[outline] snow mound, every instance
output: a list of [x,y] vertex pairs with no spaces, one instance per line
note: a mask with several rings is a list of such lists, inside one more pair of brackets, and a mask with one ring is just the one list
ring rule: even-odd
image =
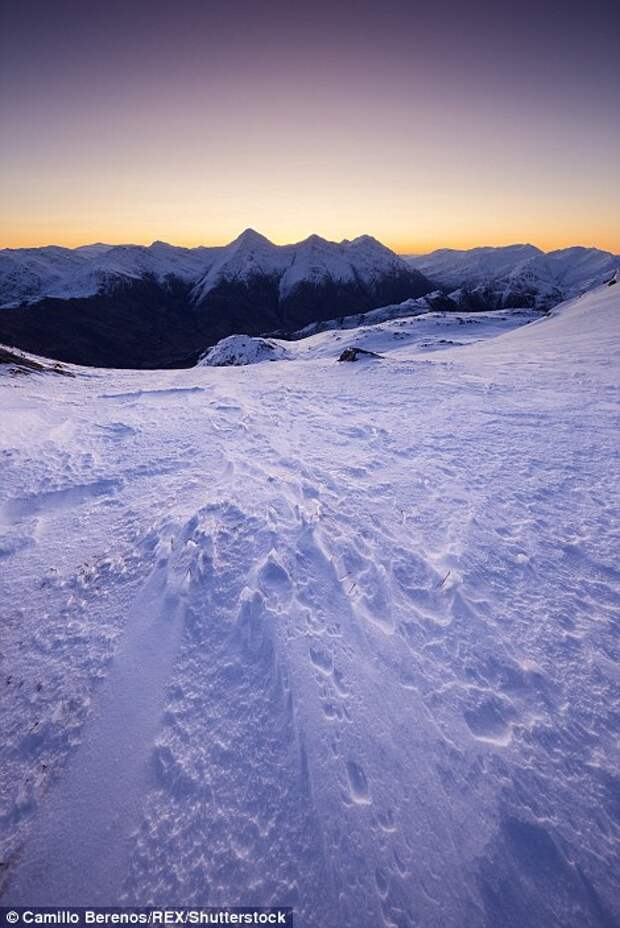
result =
[[259,363],[263,361],[273,361],[290,359],[291,353],[277,341],[243,335],[233,335],[219,341],[201,360],[198,366],[240,366]]

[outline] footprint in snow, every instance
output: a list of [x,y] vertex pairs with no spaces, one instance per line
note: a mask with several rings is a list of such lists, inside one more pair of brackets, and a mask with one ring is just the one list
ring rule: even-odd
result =
[[273,550],[272,550],[258,572],[258,579],[260,588],[265,595],[273,597],[277,599],[289,599],[291,595],[291,579],[289,574],[285,567],[279,562]]
[[366,805],[371,803],[367,778],[362,767],[353,761],[349,760],[346,765],[349,790],[349,794],[352,802],[358,805]]
[[324,676],[331,676],[333,669],[333,663],[331,655],[319,648],[313,647],[309,647],[309,653],[310,659],[315,668]]

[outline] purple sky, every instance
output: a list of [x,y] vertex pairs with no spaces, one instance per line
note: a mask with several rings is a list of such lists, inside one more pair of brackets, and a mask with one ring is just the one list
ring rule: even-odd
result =
[[166,239],[181,244],[222,242],[250,224],[277,241],[297,239],[315,231],[334,239],[369,232],[402,251],[527,240],[548,248],[580,242],[620,250],[619,14],[617,4],[594,2],[482,3],[450,2],[314,3],[133,0],[99,3],[94,0],[3,0],[0,59],[3,148],[1,245]]

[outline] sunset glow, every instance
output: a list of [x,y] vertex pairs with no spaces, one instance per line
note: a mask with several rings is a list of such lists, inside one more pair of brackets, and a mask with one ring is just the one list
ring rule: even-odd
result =
[[412,3],[316,5],[304,13],[295,5],[265,3],[91,4],[63,1],[54,5],[28,1],[4,12],[1,64],[4,138],[0,245],[14,247],[52,243],[71,246],[93,241],[149,243],[158,238],[182,245],[221,244],[251,225],[276,242],[298,241],[314,231],[333,240],[369,232],[401,253],[529,240],[546,250],[578,243],[620,251],[618,168],[620,149],[616,110],[619,86],[615,50],[604,6],[588,8],[587,24],[576,4],[563,4],[561,25],[535,7],[469,7],[467,23],[461,22],[458,3],[435,3],[431,12]]

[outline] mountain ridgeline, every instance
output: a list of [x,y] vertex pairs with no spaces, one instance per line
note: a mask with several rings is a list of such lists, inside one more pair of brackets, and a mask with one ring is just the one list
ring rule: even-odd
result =
[[335,244],[315,235],[295,245],[277,246],[252,230],[248,230],[225,247],[184,249],[157,242],[148,247],[93,245],[75,249],[54,247],[0,251],[0,342],[64,361],[106,367],[158,368],[190,366],[219,339],[237,333],[255,335],[275,330],[288,334],[310,323],[367,310],[421,296],[433,288],[425,276],[369,235]]
[[620,256],[600,249],[577,246],[557,250],[546,253],[531,244],[518,244],[504,247],[483,247],[466,250],[441,249],[425,255],[408,256],[406,260],[414,267],[433,280],[458,309],[472,311],[488,311],[512,308],[530,308],[546,311],[563,301],[574,298],[608,281],[620,265]]
[[620,264],[620,257],[598,249],[576,247],[545,253],[531,244],[460,251],[444,248],[429,254],[401,257],[368,235],[336,243],[313,235],[298,244],[278,246],[249,228],[227,246],[183,248],[156,241],[150,246],[94,244],[71,249],[56,246],[0,250],[0,343],[66,362],[105,367],[148,368],[193,366],[209,347],[232,334],[259,335],[276,333],[282,338],[295,338],[328,328],[348,328],[431,311],[485,311],[521,307],[545,311],[606,281]]

